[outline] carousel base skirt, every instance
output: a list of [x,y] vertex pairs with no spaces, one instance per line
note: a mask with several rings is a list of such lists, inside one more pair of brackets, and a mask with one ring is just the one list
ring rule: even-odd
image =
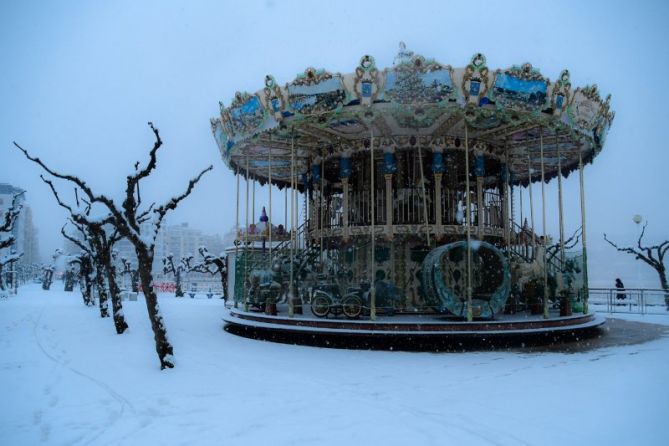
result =
[[468,322],[434,314],[379,316],[374,322],[368,319],[352,320],[336,318],[317,318],[307,314],[288,317],[286,311],[275,316],[232,308],[226,309],[223,318],[225,331],[250,338],[276,342],[338,348],[399,350],[408,351],[443,351],[490,350],[581,342],[600,333],[600,328],[606,321],[604,317],[592,313],[562,317],[552,313],[549,319],[528,314],[498,315],[495,320],[480,320]]

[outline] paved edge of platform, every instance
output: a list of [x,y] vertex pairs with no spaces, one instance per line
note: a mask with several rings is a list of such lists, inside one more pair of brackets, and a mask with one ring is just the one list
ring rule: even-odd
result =
[[[320,326],[306,326],[293,323],[289,324],[285,323],[288,319],[279,317],[275,322],[266,322],[257,318],[269,320],[277,317],[271,316],[251,315],[253,318],[231,311],[227,309],[222,318],[226,326],[233,326],[250,329],[307,335],[313,335],[318,334],[344,336],[375,336],[410,337],[420,336],[425,337],[454,337],[461,338],[465,337],[504,336],[510,336],[572,332],[591,329],[601,326],[606,322],[606,318],[596,313],[560,318],[561,323],[587,318],[585,322],[552,326],[541,326],[534,328],[513,328],[514,325],[526,325],[529,321],[509,321],[505,322],[495,321],[459,322],[431,322],[424,325],[452,327],[448,330],[439,330],[435,329],[425,330],[402,330],[382,329],[383,325],[391,327],[399,325],[412,326],[422,325],[415,322],[395,322],[341,321],[346,324],[355,323],[367,325],[376,325],[380,329],[352,328],[335,328]],[[504,330],[486,329],[471,329],[475,327],[502,324],[508,326]],[[537,326],[550,321],[540,320],[531,322]],[[466,325],[470,328],[466,330],[458,330],[452,328]],[[319,320],[308,319],[309,322],[314,322],[318,324]],[[332,324],[332,320],[323,322],[323,324]]]

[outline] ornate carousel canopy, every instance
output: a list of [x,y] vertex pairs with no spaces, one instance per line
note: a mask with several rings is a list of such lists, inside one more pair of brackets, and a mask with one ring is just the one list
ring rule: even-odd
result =
[[343,74],[310,68],[282,88],[270,74],[265,79],[265,87],[253,94],[238,92],[230,107],[220,106],[220,117],[211,120],[211,127],[224,161],[233,170],[247,174],[264,183],[269,179],[270,165],[272,182],[281,187],[290,185],[291,163],[294,158],[297,175],[312,171],[312,166],[327,162],[324,174],[329,177],[345,174],[356,154],[368,151],[371,143],[376,150],[387,152],[422,148],[431,150],[433,168],[449,170],[449,163],[460,164],[466,146],[479,159],[485,159],[485,171],[497,171],[500,165],[508,166],[513,184],[522,184],[540,180],[540,164],[543,160],[546,179],[577,169],[580,151],[584,162],[590,162],[601,150],[615,113],[610,110],[610,95],[602,101],[596,85],[573,89],[568,69],[563,71],[553,83],[529,63],[504,69],[490,69],[483,54],[475,54],[464,68],[455,68],[412,53],[402,44],[392,68],[378,69],[372,56],[364,55],[353,73]]

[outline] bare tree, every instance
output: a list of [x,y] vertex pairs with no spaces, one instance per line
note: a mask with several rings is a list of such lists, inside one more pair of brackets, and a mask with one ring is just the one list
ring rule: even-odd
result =
[[212,275],[219,275],[222,288],[222,298],[227,300],[227,258],[222,256],[216,256],[209,253],[206,247],[201,246],[198,250],[203,259],[201,263],[193,265],[190,269],[200,272],[206,272]]
[[173,348],[168,338],[164,320],[159,308],[157,295],[153,288],[152,268],[156,238],[167,212],[176,208],[180,202],[188,196],[204,174],[212,169],[211,165],[190,180],[185,191],[159,206],[154,203],[142,210],[139,183],[150,175],[156,167],[157,162],[156,153],[163,144],[157,129],[149,122],[148,124],[155,135],[155,142],[149,153],[149,160],[145,167],[139,168],[140,162],[135,163],[135,172],[127,177],[123,202],[119,206],[110,198],[102,194],[96,194],[86,182],[77,176],[62,174],[53,170],[38,158],[32,156],[16,142],[13,143],[29,160],[37,164],[54,177],[71,182],[81,189],[90,203],[104,206],[112,218],[112,223],[122,237],[127,238],[133,246],[138,259],[138,269],[149,316],[154,334],[156,349],[162,369],[174,367]]
[[[80,253],[72,256],[69,261],[70,264],[78,266],[79,286],[83,301],[85,305],[90,306],[94,305],[93,299],[91,293],[93,279],[92,277],[93,273],[92,258],[90,253],[83,249]],[[64,232],[64,227],[60,230],[64,237],[72,241],[81,248],[82,247],[78,244],[79,240],[71,238]]]
[[123,266],[123,270],[121,272],[122,275],[126,275],[130,276],[131,285],[131,291],[137,294],[138,290],[138,284],[139,280],[137,268],[134,268],[130,261],[126,257],[121,257],[121,261]]
[[[16,241],[15,237],[13,233],[14,226],[22,209],[22,205],[18,203],[18,199],[24,192],[19,193],[14,195],[10,206],[0,221],[0,250],[12,247]],[[0,291],[4,291],[5,287],[3,277],[3,270],[5,265],[15,263],[22,255],[22,253],[17,253],[14,251],[10,251],[10,253],[0,257]]]
[[[571,249],[575,247],[578,243],[580,239],[581,233],[581,227],[579,227],[570,237],[563,241],[562,249],[566,251]],[[558,242],[548,246],[546,249],[546,257],[548,262],[551,262],[560,254],[561,250],[560,242]]]
[[58,258],[62,255],[62,251],[58,247],[52,256],[52,261],[51,265],[44,266],[43,269],[42,290],[49,290],[53,280],[53,276],[56,269],[56,262]]
[[163,274],[173,274],[175,278],[175,297],[183,297],[184,293],[182,287],[182,273],[185,269],[183,262],[181,262],[175,265],[173,255],[171,253],[162,259],[163,267]]
[[608,239],[605,233],[603,238],[618,251],[628,253],[634,255],[636,260],[640,260],[652,267],[657,273],[659,277],[661,287],[665,292],[665,303],[669,311],[669,282],[667,281],[666,268],[664,261],[665,256],[669,248],[669,240],[666,240],[659,244],[648,246],[642,245],[645,232],[648,223],[646,222],[644,225],[637,241],[637,246],[621,247],[614,242]]
[[124,317],[121,294],[120,289],[117,282],[115,269],[113,265],[113,247],[116,242],[121,239],[116,228],[112,229],[108,235],[104,227],[99,225],[91,225],[88,229],[93,246],[98,254],[95,260],[95,264],[98,269],[97,276],[104,275],[107,279],[108,290],[112,303],[112,311],[115,327],[118,334],[122,334],[128,327]]
[[[107,300],[108,296],[111,298],[113,318],[117,334],[122,334],[128,327],[124,317],[120,289],[117,282],[115,269],[113,265],[113,246],[121,238],[114,227],[108,232],[105,228],[111,221],[109,217],[102,220],[91,220],[81,215],[73,214],[71,222],[80,233],[83,242],[66,234],[64,228],[60,231],[64,236],[89,254],[96,272],[95,276],[96,286],[98,290],[100,313],[103,318],[109,316]],[[62,203],[52,183],[46,180],[52,189],[53,193],[60,205],[72,211],[68,206]]]

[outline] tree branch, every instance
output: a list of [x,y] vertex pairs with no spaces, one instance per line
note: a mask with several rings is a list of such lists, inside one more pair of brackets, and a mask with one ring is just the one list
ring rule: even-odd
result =
[[0,227],[0,232],[11,232],[14,224],[23,206],[17,203],[18,197],[24,194],[24,191],[14,195],[10,206],[4,215],[4,219],[3,223]]
[[[15,142],[13,142],[14,146],[20,150],[26,158],[39,166],[53,177],[69,181],[81,188],[88,198],[90,203],[98,202],[104,204],[115,218],[119,225],[124,224],[123,217],[122,215],[112,200],[103,195],[95,195],[91,188],[82,180],[76,176],[59,173],[48,167],[40,158],[31,156],[28,151]],[[51,185],[52,189],[53,191],[53,185]]]
[[154,211],[158,216],[155,229],[157,233],[159,228],[166,213],[170,210],[176,209],[177,205],[191,193],[194,187],[200,180],[203,175],[207,172],[213,169],[213,165],[211,165],[201,171],[197,176],[193,178],[189,181],[188,186],[185,192],[178,196],[171,199],[166,203],[158,207]]
[[[157,162],[156,154],[158,150],[162,145],[162,141],[160,137],[158,129],[154,127],[152,122],[147,123],[155,135],[155,140],[154,145],[149,154],[149,161],[145,167],[134,174],[127,176],[126,196],[122,205],[129,223],[135,230],[140,231],[137,223],[139,219],[136,216],[136,212],[139,206],[139,193],[137,199],[135,199],[135,192],[141,179],[148,177],[156,166]],[[140,162],[136,162],[135,169],[137,170]]]
[[644,254],[631,247],[621,247],[612,241],[608,239],[606,234],[604,232],[604,239],[617,250],[621,252],[625,252],[633,255],[639,260],[643,261],[652,267],[656,269],[656,265],[652,259],[647,258]]
[[90,256],[92,256],[92,253],[89,247],[85,246],[81,241],[70,235],[66,233],[65,228],[67,224],[65,224],[61,229],[61,233],[65,238],[73,243],[84,251]]

